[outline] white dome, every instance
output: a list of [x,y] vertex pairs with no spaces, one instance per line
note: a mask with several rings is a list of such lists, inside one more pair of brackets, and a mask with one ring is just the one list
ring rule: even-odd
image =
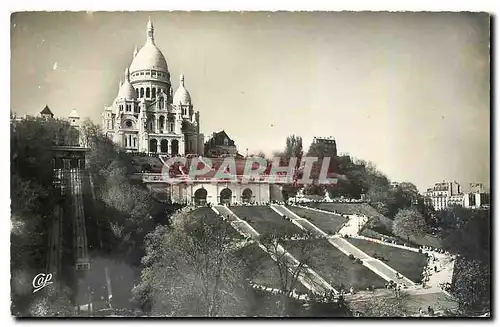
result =
[[128,67],[125,71],[125,82],[120,86],[118,94],[116,99],[114,100],[123,100],[121,99],[130,100],[135,100],[136,98],[136,92],[134,88],[131,84],[129,78],[129,72]]
[[150,69],[158,70],[164,72],[168,72],[168,68],[167,63],[163,54],[154,43],[154,31],[152,23],[150,18],[147,25],[147,35],[146,42],[142,48],[136,53],[130,67],[130,72],[133,73],[142,70],[152,70]]
[[152,70],[152,69],[164,72],[168,72],[168,67],[165,58],[159,49],[153,43],[148,40],[144,46],[142,47],[134,58],[131,64],[130,69],[132,73],[143,70]]
[[173,98],[173,104],[176,105],[191,105],[191,98],[190,94],[184,85],[184,77],[181,73],[180,81],[180,85],[178,89],[176,91]]
[[136,92],[132,85],[131,85],[129,81],[125,81],[122,85],[118,93],[117,99],[135,100],[136,98]]

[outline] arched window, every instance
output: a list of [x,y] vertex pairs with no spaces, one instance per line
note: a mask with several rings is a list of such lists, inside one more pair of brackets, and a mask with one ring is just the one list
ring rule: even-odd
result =
[[146,98],[150,98],[150,89],[148,86],[146,89]]
[[144,96],[144,88],[141,88],[140,91],[140,98],[143,98]]
[[152,98],[156,98],[156,88],[152,88]]
[[165,118],[164,116],[160,116],[159,121],[160,125],[160,129],[162,129],[163,130],[165,126]]
[[136,97],[139,98],[139,90],[137,87],[136,92]]

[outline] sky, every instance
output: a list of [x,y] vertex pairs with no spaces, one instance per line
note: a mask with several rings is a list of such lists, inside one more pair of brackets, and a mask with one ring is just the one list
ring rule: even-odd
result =
[[223,129],[234,139],[241,154],[283,150],[287,134],[301,135],[307,149],[314,136],[335,138],[339,152],[372,162],[393,181],[410,181],[422,191],[441,180],[458,181],[466,191],[469,182],[482,182],[489,187],[490,171],[490,97],[489,16],[483,13],[317,12],[28,12],[11,14],[11,111],[20,114],[36,114],[47,104],[56,116],[66,117],[73,108],[83,117],[89,117],[99,124],[104,105],[110,105],[118,92],[118,82],[124,79],[124,69],[130,65],[134,48],[144,45],[148,16],[153,20],[156,44],[166,57],[174,90],[179,86],[179,75],[183,73],[196,110],[200,111],[201,130],[206,136]]

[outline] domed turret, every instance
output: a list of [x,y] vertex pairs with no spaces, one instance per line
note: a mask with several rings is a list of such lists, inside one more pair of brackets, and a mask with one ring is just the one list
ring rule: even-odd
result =
[[191,97],[187,89],[185,88],[184,83],[184,76],[185,75],[181,74],[180,79],[180,85],[178,89],[177,89],[173,98],[173,104],[176,105],[191,105]]
[[157,47],[154,42],[154,29],[150,18],[147,26],[147,37],[146,42],[142,48],[138,51],[133,60],[130,67],[130,72],[133,73],[143,70],[156,70],[168,73],[168,68],[167,63],[163,54]]
[[121,86],[118,93],[117,100],[123,100],[121,99],[128,100],[135,100],[136,98],[136,92],[132,85],[131,86],[129,77],[130,76],[128,68],[125,71],[125,81]]

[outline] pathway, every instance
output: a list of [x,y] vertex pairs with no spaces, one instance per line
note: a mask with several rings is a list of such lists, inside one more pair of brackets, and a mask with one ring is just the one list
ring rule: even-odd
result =
[[[260,248],[262,248],[266,253],[270,254],[271,258],[276,262],[277,258],[273,253],[269,253],[268,249],[259,242],[259,238],[260,234],[251,226],[247,222],[242,220],[227,207],[220,205],[216,206],[212,206],[212,210],[218,214],[221,214],[224,218],[229,220],[233,226],[238,226],[234,228],[239,231],[245,237],[250,237],[258,243]],[[299,281],[311,291],[320,294],[332,291],[337,294],[337,291],[314,271],[307,266],[303,273],[299,277]],[[278,244],[276,248],[277,254],[279,257],[283,256],[288,262],[292,268],[296,268],[300,262],[296,259],[280,245]]]
[[[349,220],[337,234],[327,237],[328,242],[346,255],[351,255],[362,260],[363,265],[387,281],[393,281],[408,287],[415,286],[415,283],[400,274],[395,270],[383,262],[370,256],[344,239],[339,235],[356,235],[367,220],[367,218],[365,217],[354,215],[347,215]],[[310,222],[300,217],[287,208],[283,205],[273,205],[270,206],[281,215],[286,215],[292,219],[292,221],[303,223],[305,221],[307,222],[302,229],[318,231],[316,234],[324,237],[329,235]]]
[[[395,244],[359,235],[361,229],[368,220],[368,217],[355,215],[345,215],[350,219],[337,234],[333,236],[329,236],[329,241],[340,250],[348,255],[351,254],[363,260],[365,265],[380,276],[387,280],[392,280],[396,281],[396,271],[379,260],[370,257],[366,258],[366,254],[345,240],[340,238],[340,235],[349,235],[353,238],[359,238],[389,246],[395,247],[415,252],[419,252],[418,248]],[[436,252],[431,250],[423,250],[423,253],[428,253],[431,257],[425,270],[427,272],[429,279],[426,283],[426,288],[431,292],[444,291],[448,296],[449,294],[441,289],[441,284],[450,283],[452,279],[455,259],[453,255]],[[331,212],[315,208],[296,205],[298,207],[327,214],[333,214]],[[416,285],[412,281],[404,277],[405,284],[409,286]],[[434,273],[434,266],[438,267],[438,271]],[[285,208],[288,212],[294,214],[289,209]],[[432,259],[432,256],[436,258],[435,263]]]

